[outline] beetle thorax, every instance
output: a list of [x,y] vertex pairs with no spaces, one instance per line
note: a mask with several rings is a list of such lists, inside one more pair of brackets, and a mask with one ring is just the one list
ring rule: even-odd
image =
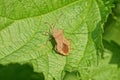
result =
[[63,36],[63,31],[61,30],[53,30],[52,33],[53,31],[53,36],[54,38],[58,38]]

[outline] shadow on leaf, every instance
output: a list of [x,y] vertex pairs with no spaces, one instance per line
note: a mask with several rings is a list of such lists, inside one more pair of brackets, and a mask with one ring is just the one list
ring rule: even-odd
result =
[[115,42],[113,41],[109,42],[105,40],[103,40],[104,47],[112,52],[112,56],[110,62],[108,63],[113,64],[117,64],[119,69],[120,65],[120,45],[119,45]]
[[0,80],[44,80],[44,76],[43,73],[40,73],[34,72],[32,66],[31,66],[27,64],[22,65],[15,63],[17,64],[9,64],[4,66],[0,64]]

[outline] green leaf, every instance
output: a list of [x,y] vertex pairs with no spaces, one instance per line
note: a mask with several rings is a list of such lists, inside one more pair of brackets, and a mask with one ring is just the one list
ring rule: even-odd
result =
[[111,40],[114,41],[120,45],[120,38],[118,34],[120,34],[120,30],[119,32],[120,28],[119,25],[120,27],[120,17],[119,13],[120,15],[119,9],[120,11],[120,3],[117,3],[116,6],[117,7],[113,9],[113,13],[109,16],[108,21],[105,25],[105,32],[103,36],[103,40],[104,39],[110,42]]
[[78,72],[67,72],[63,80],[79,80],[79,76]]
[[[114,79],[114,80],[119,80],[120,79],[120,61],[119,60],[120,60],[120,39],[118,34],[120,34],[120,28],[119,27],[120,26],[120,15],[119,14],[120,14],[119,9],[120,9],[120,2],[118,1],[117,0],[115,1],[115,8],[113,8],[113,11],[112,14],[109,15],[107,23],[104,26],[105,27],[105,31],[103,35],[103,43],[105,48],[108,50],[105,50],[105,52],[104,52],[104,58],[102,62],[102,64],[105,63],[105,65],[101,65],[105,67],[106,64],[106,68],[109,68],[109,69],[106,69],[106,73],[105,70],[103,71],[105,73],[101,75],[104,75],[105,74],[106,76],[109,76],[109,77],[106,77],[106,79],[104,78],[106,80],[108,79],[108,80],[113,80]],[[106,60],[108,58],[108,60]],[[107,63],[105,63],[106,61]],[[101,79],[102,80],[102,79]]]
[[113,10],[112,14],[109,16],[108,21],[105,25],[105,33],[103,35],[103,40],[105,48],[111,51],[112,53],[112,57],[110,62],[114,64],[115,64],[119,65],[117,66],[120,67],[120,61],[119,63],[120,57],[119,52],[120,54],[120,48],[119,50],[120,46],[120,39],[118,34],[120,34],[120,26],[119,28],[120,24],[120,17],[119,13],[120,13],[119,11],[120,7],[120,1],[119,3],[115,3],[115,7],[116,6]]
[[118,71],[117,65],[113,64],[110,63],[111,57],[112,59],[112,55],[111,51],[104,49],[104,59],[101,59],[99,62],[99,66],[95,67],[91,67],[89,68],[91,73],[89,76],[90,77],[95,80],[119,80],[118,75],[119,69]]
[[[105,2],[107,1],[101,0],[100,1],[100,2],[96,0],[12,0],[8,1],[4,0],[1,0],[0,3],[0,57],[0,62],[3,66],[4,65],[12,63],[16,63],[23,64],[28,63],[32,65],[35,72],[41,72],[45,75],[45,80],[61,80],[65,77],[63,76],[68,74],[65,72],[71,72],[76,71],[80,73],[80,76],[82,80],[90,79],[89,74],[90,73],[88,67],[95,66],[97,66],[98,60],[98,55],[101,44],[102,45],[101,41],[102,29],[102,25],[105,20],[110,12],[108,8],[110,7],[111,9],[111,5],[99,5],[100,4]],[[49,41],[50,37],[49,35],[43,35],[50,30],[50,27],[44,23],[47,22],[51,24],[55,22],[56,20],[61,14],[63,14],[57,23],[55,27],[55,29],[60,29],[64,31],[64,34],[66,38],[70,40],[71,45],[71,49],[69,54],[68,56],[64,56],[59,54],[55,51],[55,47],[52,42],[53,40]],[[104,11],[107,12],[104,14],[100,14]],[[107,4],[111,4],[113,3],[109,3],[110,2],[109,0]],[[105,10],[101,10],[104,9],[105,7]],[[102,17],[105,16],[104,18]]]

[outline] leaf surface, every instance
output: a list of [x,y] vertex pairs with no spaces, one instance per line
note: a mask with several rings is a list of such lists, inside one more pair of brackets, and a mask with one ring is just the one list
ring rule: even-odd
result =
[[[89,70],[85,68],[91,66],[96,66],[98,62],[96,61],[98,60],[97,53],[99,53],[99,48],[102,44],[101,41],[102,29],[102,25],[106,18],[110,11],[109,10],[109,4],[108,7],[104,5],[97,5],[101,2],[104,3],[105,1],[100,0],[100,2],[93,0],[43,0],[8,0],[10,1],[5,0],[1,0],[0,3],[0,56],[0,63],[4,65],[6,64],[13,63],[18,63],[23,64],[27,63],[31,64],[36,72],[43,72],[45,77],[45,80],[59,80],[63,79],[64,76],[67,70],[68,72],[77,71],[78,71],[83,79],[89,74]],[[65,37],[70,40],[71,45],[71,49],[69,54],[68,56],[64,56],[59,54],[55,52],[55,45],[54,47],[52,41],[53,40],[49,41],[50,37],[49,35],[44,35],[44,33],[46,33],[51,30],[49,26],[44,23],[47,22],[50,24],[55,23],[56,19],[62,14],[63,14],[55,26],[55,29],[62,29],[64,32]],[[100,6],[102,6],[102,8],[106,7],[104,11],[107,13],[105,14],[101,14],[102,10]],[[105,16],[104,18],[102,17]]]

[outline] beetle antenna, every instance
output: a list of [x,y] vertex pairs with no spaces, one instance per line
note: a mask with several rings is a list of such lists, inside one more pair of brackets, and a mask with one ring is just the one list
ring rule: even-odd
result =
[[51,26],[53,30],[53,28],[54,28],[56,24],[60,19],[63,14],[61,13],[58,17],[58,19],[57,17],[55,23]]
[[51,24],[47,23],[49,22],[43,22],[46,24],[52,29],[50,30],[53,30],[55,26],[63,14],[61,13],[56,20],[55,23]]
[[47,22],[43,22],[46,24],[51,28],[52,31],[53,27],[52,25],[54,24],[50,24]]

